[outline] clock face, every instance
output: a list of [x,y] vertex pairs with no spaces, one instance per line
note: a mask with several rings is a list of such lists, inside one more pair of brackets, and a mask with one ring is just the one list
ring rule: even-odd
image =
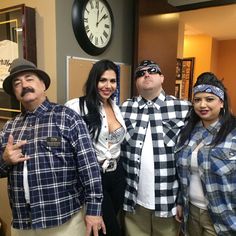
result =
[[91,0],[89,1],[88,1],[85,7],[83,16],[84,20],[84,26],[87,36],[92,44],[97,47],[102,48],[108,44],[112,34],[112,21],[111,17],[110,12],[103,0]]
[[113,31],[113,16],[112,11],[109,5],[106,0],[74,0],[72,8],[72,24],[74,33],[77,40],[80,46],[88,53],[92,55],[98,55],[105,51],[108,46],[110,45],[112,37]]

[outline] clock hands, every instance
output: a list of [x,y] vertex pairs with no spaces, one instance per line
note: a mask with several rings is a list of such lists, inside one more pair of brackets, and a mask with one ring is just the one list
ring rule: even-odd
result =
[[97,13],[97,17],[96,28],[98,26],[99,12],[99,1],[96,2]]
[[96,27],[98,27],[99,23],[103,20],[109,17],[108,16],[106,13],[100,18],[100,21],[99,19],[99,12],[102,13],[104,8],[104,7],[103,5],[100,12],[99,7],[99,1],[100,0],[96,1],[97,14],[97,18]]
[[104,14],[101,18],[96,24],[97,27],[99,23],[104,19],[108,18],[108,15],[106,14]]
[[96,26],[98,26],[99,13],[99,9],[97,12],[97,19]]

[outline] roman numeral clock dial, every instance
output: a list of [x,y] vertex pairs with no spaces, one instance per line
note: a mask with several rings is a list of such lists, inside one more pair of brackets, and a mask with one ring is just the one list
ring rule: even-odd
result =
[[106,0],[75,0],[72,7],[72,24],[75,36],[80,46],[88,53],[92,55],[98,55],[105,51],[111,42],[113,30],[113,16],[112,11],[109,5]]

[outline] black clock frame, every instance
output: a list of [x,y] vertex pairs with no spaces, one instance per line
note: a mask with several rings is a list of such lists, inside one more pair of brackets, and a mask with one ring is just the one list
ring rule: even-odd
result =
[[91,43],[86,33],[86,31],[84,25],[83,12],[84,14],[86,4],[90,1],[88,0],[74,0],[74,2],[72,8],[72,25],[75,37],[77,41],[84,51],[89,54],[95,56],[100,54],[104,52],[109,46],[111,42],[113,37],[114,23],[113,15],[112,10],[110,6],[106,0],[102,0],[106,6],[110,14],[112,27],[111,32],[111,36],[109,41],[106,46],[102,47],[103,48],[97,47]]

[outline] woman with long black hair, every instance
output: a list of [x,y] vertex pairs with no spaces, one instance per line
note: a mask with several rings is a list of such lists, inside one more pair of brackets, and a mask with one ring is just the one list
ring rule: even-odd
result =
[[[90,72],[87,80],[85,84],[85,95],[82,97],[73,99],[67,102],[66,106],[70,107],[81,115],[86,123],[92,139],[96,152],[98,161],[100,165],[102,174],[103,193],[104,197],[102,207],[103,217],[106,227],[106,236],[120,236],[122,235],[120,226],[117,217],[118,213],[122,206],[124,194],[125,181],[122,163],[120,159],[120,145],[125,136],[126,130],[125,125],[118,106],[116,104],[113,98],[117,88],[119,74],[118,67],[111,60],[100,60],[94,64]],[[101,231],[98,235],[104,235]]]

